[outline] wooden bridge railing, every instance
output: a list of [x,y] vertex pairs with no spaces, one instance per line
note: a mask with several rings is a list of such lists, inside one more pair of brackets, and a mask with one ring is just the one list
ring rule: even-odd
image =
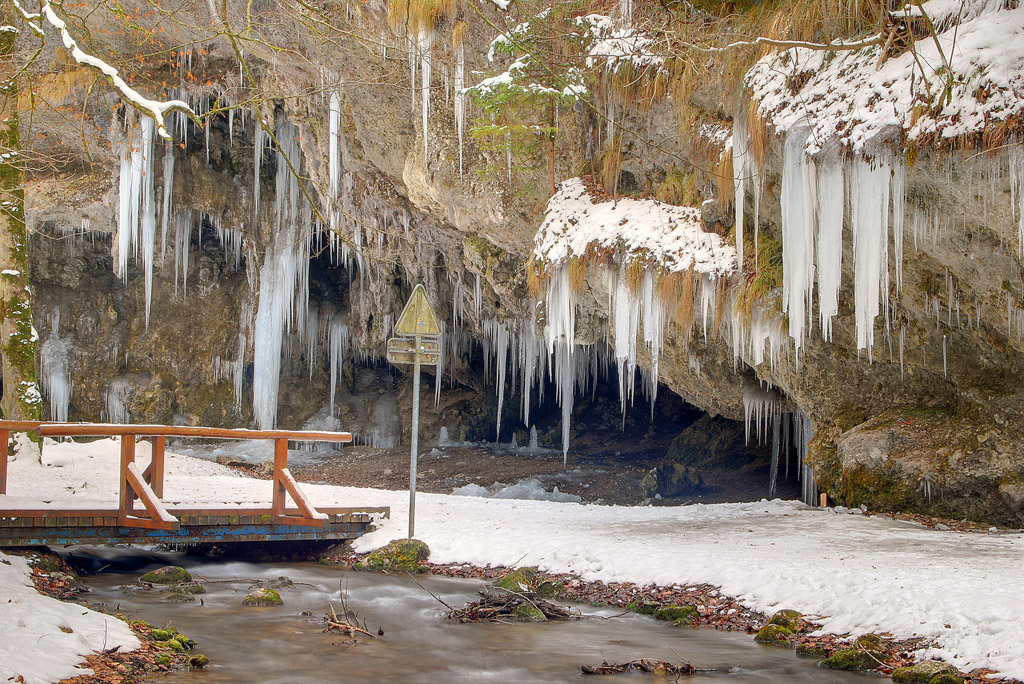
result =
[[[287,446],[289,441],[317,441],[347,443],[352,441],[351,433],[337,432],[232,429],[180,426],[70,423],[52,423],[0,420],[0,494],[6,493],[9,436],[11,432],[35,432],[41,437],[121,437],[119,488],[118,524],[128,527],[165,530],[179,529],[179,521],[168,512],[162,501],[164,486],[164,456],[167,437],[217,439],[273,440],[274,444],[273,491],[270,513],[272,523],[320,527],[329,517],[315,509],[288,468]],[[145,471],[140,471],[135,462],[135,444],[139,437],[152,438],[152,459]],[[286,499],[290,496],[300,515],[286,515]],[[141,517],[135,514],[136,499],[145,507],[148,517]]]

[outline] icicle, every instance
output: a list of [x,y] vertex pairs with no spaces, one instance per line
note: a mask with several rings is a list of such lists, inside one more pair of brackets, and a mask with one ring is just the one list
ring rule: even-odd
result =
[[823,339],[829,342],[832,338],[832,319],[838,314],[843,250],[842,233],[845,201],[842,165],[838,162],[825,163],[818,171],[817,186],[818,212],[818,244],[817,261],[820,321]]
[[750,148],[750,140],[743,113],[738,113],[733,120],[732,150],[734,179],[735,231],[735,244],[737,252],[737,261],[742,271],[744,260],[744,239],[745,205],[748,180],[755,179],[757,175],[757,167]]
[[901,292],[903,283],[903,260],[904,246],[903,237],[905,213],[906,186],[906,168],[904,164],[894,160],[891,184],[892,216],[895,276],[896,280],[897,292]]
[[[778,476],[780,451],[779,436],[781,416],[777,414],[772,416],[772,426],[771,457],[769,473],[770,473],[768,496],[769,501],[776,497],[777,480]],[[788,458],[787,461],[787,470],[788,468]]]
[[485,338],[493,347],[493,351],[496,357],[496,388],[498,400],[497,404],[496,443],[500,441],[500,432],[506,382],[506,374],[508,366],[508,353],[510,342],[510,332],[506,323],[493,319],[487,319],[483,325]]
[[330,415],[334,415],[337,381],[342,375],[344,355],[349,343],[349,330],[347,325],[340,316],[336,316],[331,319],[329,326],[330,386]]
[[777,413],[780,405],[780,398],[774,391],[766,390],[757,382],[749,383],[744,384],[743,393],[743,398],[745,429],[745,444],[750,442],[751,425],[752,421],[755,429],[755,435],[760,443],[767,424],[768,419]]
[[899,355],[901,376],[901,380],[905,380],[904,367],[904,360],[905,342],[906,330],[905,326],[901,326],[899,336]]
[[109,385],[106,392],[106,399],[107,421],[111,423],[120,424],[127,424],[131,422],[131,416],[126,404],[129,400],[133,392],[133,387],[127,381],[121,380],[112,380]]
[[942,351],[943,355],[943,369],[944,377],[948,377],[947,354],[947,336],[943,335]]
[[816,207],[815,176],[813,164],[804,152],[804,146],[810,134],[809,127],[798,127],[790,130],[786,137],[781,197],[783,245],[783,312],[788,313],[789,331],[797,352],[797,364],[805,335],[804,329],[811,300],[814,265],[814,227]]
[[68,342],[59,336],[60,310],[56,309],[51,320],[51,331],[49,336],[41,346],[39,351],[40,367],[40,384],[42,391],[46,394],[50,407],[50,419],[57,422],[67,422],[72,385],[70,378],[69,367],[70,348]]
[[174,181],[174,167],[175,163],[172,144],[168,141],[165,145],[163,160],[163,197],[161,219],[161,267],[165,264],[168,227],[172,210],[173,187]]
[[429,132],[430,95],[432,74],[431,53],[433,33],[425,28],[421,28],[419,34],[419,45],[421,60],[421,77],[422,87],[421,91],[422,107],[422,121],[424,145],[424,164],[427,163]]
[[854,160],[853,165],[853,180],[851,184],[851,219],[854,241],[856,319],[858,349],[866,349],[871,360],[874,332],[874,321],[879,312],[882,272],[887,263],[887,220],[889,201],[890,166],[884,161],[873,165],[865,160]]
[[459,164],[460,180],[463,176],[464,142],[465,102],[466,97],[463,91],[465,87],[465,55],[464,44],[460,42],[456,50],[456,62],[454,76],[454,113],[459,149]]
[[340,195],[341,181],[340,137],[341,133],[341,105],[339,96],[336,92],[331,94],[329,105],[329,190],[328,194],[330,202],[329,217],[331,235],[330,239],[332,245],[339,239],[340,229],[340,216],[337,204]]
[[261,179],[262,155],[265,134],[261,126],[261,116],[257,110],[256,115],[256,124],[254,128],[254,175],[253,180],[254,184],[253,195],[253,215],[257,217],[259,210]]
[[283,340],[284,334],[293,320],[303,329],[305,304],[308,300],[308,213],[300,204],[299,180],[289,170],[286,158],[298,163],[300,154],[296,127],[288,122],[278,125],[277,136],[280,146],[278,152],[273,232],[260,273],[259,302],[255,320],[254,341],[253,411],[259,429],[271,429],[275,426]]

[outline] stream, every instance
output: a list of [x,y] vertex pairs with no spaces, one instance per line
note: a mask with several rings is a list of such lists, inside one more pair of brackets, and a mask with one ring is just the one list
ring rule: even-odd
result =
[[[796,656],[792,650],[758,645],[751,635],[678,627],[636,614],[621,615],[619,610],[577,606],[589,619],[563,623],[457,624],[442,619],[444,608],[427,590],[455,608],[473,600],[482,581],[436,577],[407,578],[352,572],[313,563],[252,563],[191,558],[180,554],[147,552],[128,548],[77,547],[70,551],[76,560],[104,570],[82,579],[92,592],[84,595],[92,606],[146,620],[156,626],[172,625],[198,642],[195,652],[207,654],[212,662],[206,669],[157,675],[152,681],[167,684],[308,684],[362,682],[436,682],[440,684],[490,681],[523,683],[653,681],[652,675],[632,674],[589,677],[581,674],[580,665],[627,661],[643,657],[679,662],[685,660],[700,668],[714,668],[716,672],[695,674],[692,681],[711,679],[735,683],[839,684],[865,681],[862,675],[820,669],[814,660]],[[123,591],[142,572],[167,564],[181,565],[207,581],[207,593],[194,603],[168,603],[163,592]],[[332,604],[340,611],[342,589],[350,609],[374,632],[383,628],[384,636],[351,643],[338,633],[324,633],[322,620]],[[284,606],[257,608],[240,605],[250,586],[246,579],[271,579],[286,575],[296,586],[280,590]]]

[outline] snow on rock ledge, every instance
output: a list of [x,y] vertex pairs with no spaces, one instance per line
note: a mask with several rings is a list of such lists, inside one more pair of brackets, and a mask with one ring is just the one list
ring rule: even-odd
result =
[[[877,69],[881,48],[878,44],[861,50],[841,52],[796,48],[766,56],[749,72],[746,81],[762,117],[781,133],[799,125],[811,125],[806,151],[813,156],[833,142],[871,156],[879,145],[897,139],[904,132],[910,140],[940,142],[982,132],[990,124],[1013,121],[1024,114],[1024,4],[1009,10],[1003,1],[969,0],[964,7],[956,3],[962,21],[949,20],[951,0],[931,0],[922,6],[937,25],[941,55],[931,35],[917,40],[913,50],[889,59]],[[947,59],[953,71],[949,100],[942,97],[947,78],[945,63]],[[903,12],[894,12],[896,18],[904,17]]]
[[535,238],[535,258],[550,264],[562,263],[572,257],[583,257],[590,248],[613,249],[624,252],[645,254],[657,261],[668,271],[686,271],[692,267],[697,274],[714,277],[727,275],[736,270],[737,256],[735,248],[725,243],[721,236],[703,231],[700,210],[694,207],[680,207],[656,201],[621,198],[617,201],[596,201],[579,177],[560,182],[558,192],[549,200],[544,220]]

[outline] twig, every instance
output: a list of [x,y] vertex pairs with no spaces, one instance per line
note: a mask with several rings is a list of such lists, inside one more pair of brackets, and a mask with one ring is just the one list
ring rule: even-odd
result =
[[410,578],[415,583],[422,589],[429,594],[436,600],[451,611],[455,611],[455,609],[435,594],[425,587],[420,583],[416,579],[412,574],[407,572],[407,574]]

